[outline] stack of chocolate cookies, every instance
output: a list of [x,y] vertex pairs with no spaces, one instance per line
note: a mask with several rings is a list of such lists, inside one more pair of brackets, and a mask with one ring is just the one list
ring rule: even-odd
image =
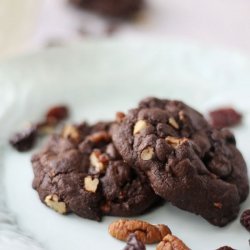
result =
[[105,16],[116,18],[130,18],[136,14],[139,10],[141,10],[144,4],[144,0],[69,0],[69,2],[81,8],[91,11],[95,13],[101,14]]
[[33,187],[38,191],[41,201],[58,212],[63,213],[73,212],[82,217],[99,221],[103,215],[126,216],[134,216],[143,213],[163,199],[182,209],[201,216],[214,225],[223,226],[237,217],[240,205],[247,197],[249,190],[246,164],[241,154],[236,147],[236,142],[233,134],[226,129],[213,129],[201,114],[180,101],[163,100],[155,98],[148,98],[141,101],[137,108],[131,110],[126,114],[118,113],[115,122],[102,122],[92,125],[86,124],[66,126],[60,134],[53,135],[42,151],[32,157],[34,176]]

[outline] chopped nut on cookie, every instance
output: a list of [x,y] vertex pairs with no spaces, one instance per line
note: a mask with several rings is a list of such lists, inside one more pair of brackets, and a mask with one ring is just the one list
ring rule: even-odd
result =
[[78,142],[80,138],[80,133],[76,127],[72,125],[66,125],[63,130],[62,135],[63,138],[72,140]]
[[94,143],[98,143],[104,141],[104,142],[109,141],[110,141],[110,136],[108,132],[104,131],[100,131],[98,132],[97,132],[89,136],[88,139]]
[[154,149],[151,147],[149,146],[145,148],[141,153],[141,159],[147,161],[147,160],[151,160],[153,157],[154,153]]
[[176,148],[182,144],[183,143],[189,140],[186,138],[178,138],[170,136],[167,136],[165,139],[167,143],[174,147],[175,148]]
[[86,191],[87,189],[87,191],[95,193],[98,187],[99,181],[99,179],[97,178],[92,178],[91,176],[87,176],[86,178],[85,176],[84,183],[84,187]]
[[176,129],[179,129],[179,125],[175,119],[174,117],[170,117],[168,121],[170,125]]
[[54,195],[50,195],[46,196],[45,200],[44,201],[47,205],[49,207],[53,209],[57,212],[61,214],[65,214],[67,212],[66,205],[64,202],[59,201],[59,197],[57,195],[53,194]]
[[133,134],[134,135],[138,133],[142,130],[146,128],[147,126],[147,122],[144,120],[140,120],[138,121],[137,121],[134,127]]
[[221,204],[223,203],[218,202],[214,202],[214,207],[219,208],[217,209],[221,209],[223,205]]
[[103,154],[98,150],[94,150],[91,154],[89,160],[90,158],[90,163],[95,169],[95,170],[97,173],[105,171],[106,167],[106,163],[107,164],[109,159],[107,155]]
[[121,122],[122,122],[125,117],[125,114],[122,112],[117,112],[116,115],[116,122],[120,123]]

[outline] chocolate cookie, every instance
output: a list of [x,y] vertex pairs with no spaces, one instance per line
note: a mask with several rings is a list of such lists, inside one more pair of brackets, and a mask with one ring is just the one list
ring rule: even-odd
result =
[[107,16],[122,18],[128,18],[132,16],[142,8],[143,4],[143,0],[68,0],[75,5],[94,12]]
[[99,221],[102,215],[129,216],[140,214],[153,205],[159,199],[154,193],[147,181],[143,175],[138,175],[129,165],[124,162],[112,143],[109,131],[110,123],[98,123],[92,127],[86,124],[79,126],[66,126],[61,135],[53,135],[43,150],[39,153],[33,156],[32,161],[34,174],[33,187],[39,194],[41,201],[58,212],[64,214],[64,213],[73,212],[82,217]]
[[112,135],[115,145],[125,161],[132,166],[135,166],[146,174],[156,194],[180,208],[200,215],[214,225],[223,226],[235,218],[239,211],[239,204],[246,199],[249,190],[246,164],[241,154],[237,149],[235,145],[235,137],[227,130],[217,130],[212,128],[201,114],[183,103],[178,101],[162,100],[155,98],[148,98],[140,102],[139,107],[129,111],[127,115],[113,126],[112,131]]

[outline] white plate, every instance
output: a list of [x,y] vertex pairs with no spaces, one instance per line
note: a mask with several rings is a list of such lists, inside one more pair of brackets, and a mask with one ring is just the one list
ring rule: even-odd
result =
[[[192,45],[153,43],[147,44],[139,41],[135,43],[94,42],[65,49],[55,49],[13,60],[0,65],[0,84],[1,90],[0,125],[2,141],[1,155],[1,187],[0,196],[2,200],[0,208],[0,249],[40,249],[33,239],[22,235],[27,234],[40,243],[43,248],[49,250],[112,249],[117,250],[123,248],[125,244],[118,241],[109,236],[107,230],[108,224],[116,218],[107,217],[100,223],[83,219],[73,215],[67,216],[62,216],[49,209],[41,203],[35,191],[31,188],[31,184],[33,176],[30,161],[31,153],[17,153],[7,145],[6,139],[9,134],[19,128],[24,121],[39,119],[43,113],[50,105],[63,102],[69,104],[73,111],[72,120],[79,121],[86,119],[90,121],[95,121],[99,119],[113,119],[115,111],[124,110],[134,106],[143,97],[151,95],[168,98],[176,98],[181,99],[202,111],[218,105],[231,104],[239,108],[244,114],[244,124],[235,130],[239,145],[249,165],[250,161],[249,149],[250,101],[249,97],[250,63],[248,59],[241,56],[224,51],[198,48]],[[239,218],[224,228],[214,227],[198,216],[185,212],[167,204],[139,218],[155,223],[166,223],[172,229],[173,233],[177,235],[193,249],[211,250],[226,244],[241,250],[248,249],[249,233],[239,224]],[[249,199],[242,206],[242,210],[250,206]],[[9,211],[13,214],[19,226],[10,215]],[[148,250],[155,249],[155,246],[149,246]]]

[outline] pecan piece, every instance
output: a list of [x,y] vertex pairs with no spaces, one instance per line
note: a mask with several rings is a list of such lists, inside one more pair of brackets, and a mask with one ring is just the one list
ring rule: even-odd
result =
[[135,135],[139,133],[148,126],[146,121],[144,120],[141,120],[137,121],[134,127],[133,131],[133,135]]
[[189,140],[188,139],[184,137],[185,138],[180,138],[169,136],[168,135],[165,139],[167,143],[171,145],[172,147],[176,148],[178,147],[185,142]]
[[80,138],[81,137],[80,132],[76,126],[70,125],[66,125],[63,129],[62,133],[62,137],[66,139],[68,139],[74,142],[79,142]]
[[141,153],[141,159],[145,161],[151,160],[153,157],[154,153],[154,149],[151,147],[149,146],[145,148]]
[[173,235],[169,234],[163,238],[163,239],[157,246],[156,250],[190,250],[190,248],[189,248],[185,245],[183,241],[182,241],[177,237]]
[[126,115],[122,112],[117,112],[116,115],[116,122],[120,123],[124,120],[125,116]]
[[104,172],[106,169],[107,165],[109,161],[109,157],[105,154],[102,154],[100,150],[94,150],[90,155],[89,159],[90,161],[91,166],[93,166],[95,170],[96,173]]
[[97,132],[92,134],[93,135],[88,136],[88,138],[91,142],[95,143],[104,142],[102,141],[106,142],[109,142],[111,138],[110,134],[105,131],[101,131]]
[[221,209],[223,207],[222,203],[218,202],[214,202],[213,206],[214,204],[214,208],[215,207],[219,209]]
[[174,117],[170,117],[168,121],[170,125],[176,129],[179,129],[179,125],[175,119]]
[[42,121],[44,122],[37,123],[37,128],[39,135],[44,136],[49,135],[55,132],[55,128],[56,128],[55,124],[50,124],[46,122],[48,121]]
[[153,225],[147,222],[139,220],[133,220],[119,219],[121,220],[114,221],[109,227],[109,233],[114,237],[125,242],[128,237],[130,233],[134,233],[136,235],[137,239],[141,241],[145,244],[152,244],[160,242],[164,236],[171,233],[170,229],[165,225]]
[[84,186],[85,190],[86,190],[90,192],[95,193],[97,190],[99,183],[99,179],[97,178],[92,178],[91,176],[87,176],[86,178],[85,176],[84,182]]

